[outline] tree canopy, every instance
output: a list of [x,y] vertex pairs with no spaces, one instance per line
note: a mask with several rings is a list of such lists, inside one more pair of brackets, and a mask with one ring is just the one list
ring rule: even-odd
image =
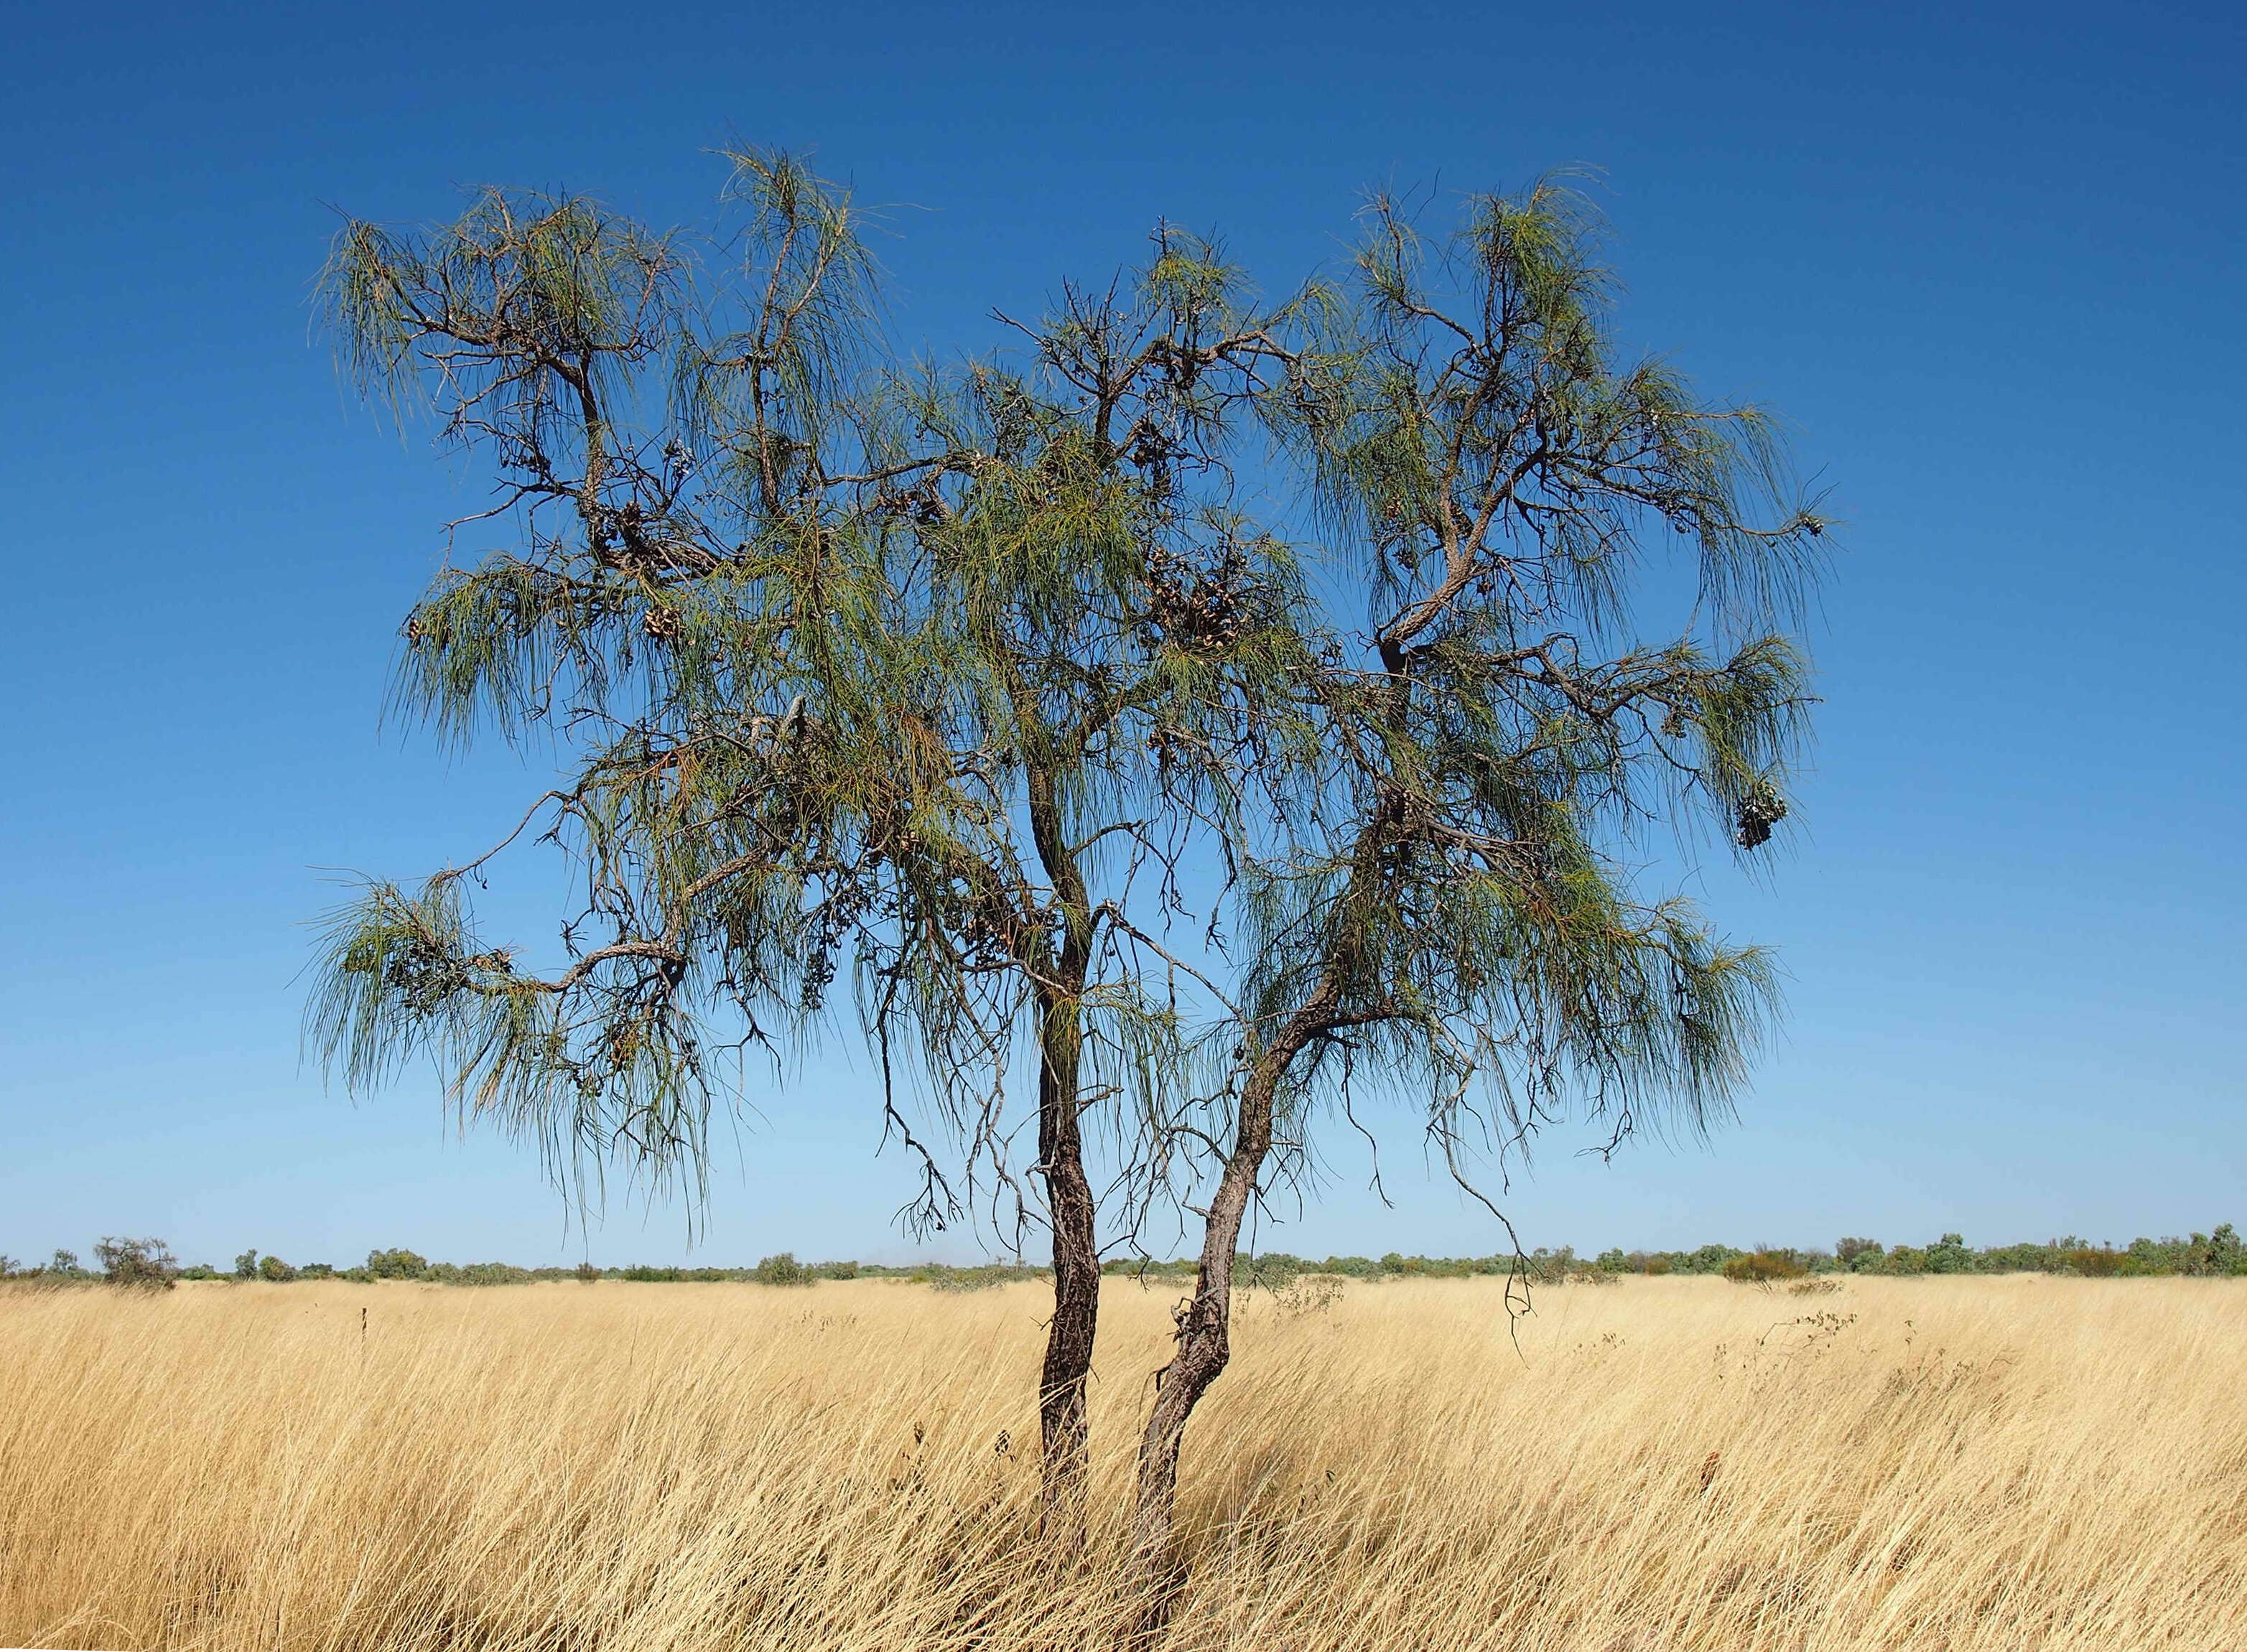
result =
[[[699,1192],[734,1054],[854,1025],[881,1055],[886,1122],[922,1169],[908,1220],[1048,1231],[1057,1300],[1040,1394],[1050,1508],[1065,1514],[1081,1479],[1101,1247],[1155,1208],[1192,1209],[1205,1222],[1202,1271],[1143,1447],[1142,1541],[1160,1549],[1185,1421],[1225,1362],[1233,1259],[1245,1215],[1363,1090],[1409,1096],[1446,1164],[1517,1144],[1574,1108],[1619,1140],[1649,1117],[1700,1129],[1731,1104],[1774,1001],[1767,955],[1727,940],[1641,864],[1649,828],[1712,826],[1743,856],[1781,830],[1808,698],[1794,622],[1828,523],[1795,493],[1766,414],[1702,402],[1677,372],[1616,347],[1595,215],[1565,179],[1465,201],[1457,233],[1431,240],[1395,200],[1372,200],[1349,267],[1267,302],[1212,243],[1162,226],[1129,276],[1062,293],[981,358],[932,365],[895,351],[853,203],[796,156],[741,152],[712,234],[659,236],[583,197],[479,193],[453,224],[409,234],[352,221],[338,235],[321,292],[345,366],[362,387],[491,468],[493,505],[451,530],[502,539],[442,574],[406,621],[397,701],[457,743],[487,732],[560,754],[563,775],[494,846],[413,886],[376,880],[332,920],[307,1027],[312,1045],[355,1086],[434,1055],[460,1109],[527,1137],[580,1188],[610,1165]],[[549,966],[482,936],[468,897],[503,850],[530,839],[560,850],[578,883]],[[1689,569],[1682,612],[1659,613],[1663,562]]]

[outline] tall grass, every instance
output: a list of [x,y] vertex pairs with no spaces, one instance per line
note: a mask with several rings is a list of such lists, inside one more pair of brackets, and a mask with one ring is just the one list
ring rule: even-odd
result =
[[[1076,1649],[1103,1644],[1117,1621],[1127,1459],[1177,1290],[1110,1281],[1096,1398],[1098,1522],[1081,1556],[1042,1547],[1035,1533],[1033,1383],[1044,1292],[1027,1285],[965,1296],[864,1280],[791,1293],[746,1286],[548,1286],[470,1294],[420,1287],[191,1287],[155,1297],[81,1290],[0,1295],[0,1645],[234,1649]],[[1494,1282],[1396,1283],[1254,1300],[1243,1314],[1235,1364],[1194,1423],[1180,1529],[1191,1572],[1164,1642],[1171,1649],[1530,1648],[1561,1652],[1925,1648],[1956,1652],[2247,1646],[2247,1286],[2226,1280],[1855,1280],[1816,1296],[1689,1280],[1545,1289],[1514,1345]]]

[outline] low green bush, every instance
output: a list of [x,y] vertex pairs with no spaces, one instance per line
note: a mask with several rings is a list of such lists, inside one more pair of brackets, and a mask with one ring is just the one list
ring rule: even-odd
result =
[[799,1264],[792,1253],[785,1252],[762,1259],[755,1266],[753,1276],[757,1283],[768,1286],[791,1287],[809,1287],[818,1283],[818,1273]]
[[1806,1270],[1787,1256],[1766,1250],[1730,1258],[1722,1266],[1722,1277],[1735,1283],[1766,1283],[1798,1279],[1804,1276]]

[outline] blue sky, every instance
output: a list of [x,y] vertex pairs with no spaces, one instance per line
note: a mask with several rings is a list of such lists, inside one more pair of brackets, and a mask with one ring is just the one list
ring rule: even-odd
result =
[[[376,720],[395,629],[476,478],[353,406],[307,332],[306,292],[338,207],[388,220],[441,216],[467,183],[582,188],[661,223],[703,215],[723,174],[705,151],[728,137],[803,147],[891,215],[898,331],[939,351],[988,340],[981,317],[1130,260],[1156,217],[1215,229],[1274,288],[1334,255],[1364,185],[1507,186],[1567,162],[1604,167],[1629,338],[1671,356],[1711,393],[1772,403],[1848,528],[1814,642],[1827,700],[1800,844],[1767,890],[1712,877],[1704,891],[1732,928],[1783,947],[1793,1014],[1738,1127],[1703,1150],[1643,1143],[1605,1166],[1555,1139],[1508,1205],[1530,1244],[1830,1243],[1834,1235],[2119,1238],[2247,1218],[2242,870],[2243,542],[2247,12],[2230,7],[1621,4],[1605,7],[970,8],[17,8],[11,19],[0,398],[10,577],[0,869],[0,1250],[19,1258],[129,1230],[215,1260],[245,1246],[340,1261],[394,1242],[461,1259],[666,1259],[686,1253],[680,1212],[622,1204],[582,1232],[522,1152],[448,1132],[427,1081],[354,1107],[297,1064],[298,980],[329,867],[410,876],[481,844],[537,775],[494,753],[454,761]],[[717,1168],[705,1259],[908,1254],[888,1215],[908,1191],[902,1161],[874,1159],[869,1079],[838,1048],[767,1096]],[[1341,1149],[1330,1201],[1267,1243],[1300,1251],[1492,1251],[1490,1223],[1422,1172],[1407,1137],[1391,1152],[1387,1211]]]

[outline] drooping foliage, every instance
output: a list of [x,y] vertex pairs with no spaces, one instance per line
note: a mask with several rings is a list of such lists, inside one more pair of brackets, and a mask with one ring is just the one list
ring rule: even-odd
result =
[[[561,776],[496,846],[413,887],[374,881],[333,918],[307,1028],[312,1047],[355,1085],[434,1055],[460,1109],[531,1138],[580,1185],[609,1165],[700,1190],[712,1120],[751,1049],[785,1054],[847,1022],[879,1054],[888,1121],[923,1169],[910,1220],[1050,1230],[1057,1305],[1041,1392],[1048,1472],[1081,1462],[1101,1248],[1164,1205],[1205,1219],[1202,1274],[1151,1428],[1143,1492],[1160,1543],[1179,1431],[1225,1362],[1233,1261],[1246,1213],[1309,1157],[1318,1121],[1369,1096],[1409,1096],[1443,1159],[1513,1150],[1574,1107],[1619,1140],[1643,1123],[1704,1129],[1737,1095],[1774,999],[1766,954],[1726,940],[1650,873],[1652,828],[1755,854],[1782,828],[1808,700],[1794,620],[1828,523],[1793,493],[1767,416],[1702,401],[1675,371],[1616,345],[1595,217],[1565,180],[1470,201],[1457,234],[1431,241],[1397,201],[1374,200],[1350,269],[1266,304],[1212,245],[1163,228],[1130,279],[1062,294],[987,357],[953,366],[905,362],[888,345],[857,209],[794,156],[741,153],[711,236],[659,236],[584,198],[478,194],[454,224],[413,234],[347,223],[321,289],[345,367],[370,395],[435,424],[495,477],[492,507],[451,528],[458,556],[406,621],[396,707],[459,743],[485,733],[560,759]],[[503,850],[535,842],[563,852],[578,892],[548,957],[486,939],[468,900]]]
[[[907,372],[877,358],[872,275],[850,201],[790,157],[741,154],[730,197],[743,216],[709,246],[658,237],[584,200],[478,195],[459,223],[415,236],[352,222],[339,235],[323,290],[348,365],[371,393],[432,405],[444,434],[499,473],[499,500],[454,534],[504,532],[511,542],[446,571],[406,622],[399,705],[459,742],[486,728],[516,742],[560,742],[578,766],[512,833],[559,844],[583,873],[560,967],[541,974],[479,936],[463,896],[489,856],[442,871],[417,891],[377,883],[335,918],[311,1034],[353,1082],[384,1081],[410,1055],[436,1054],[462,1107],[541,1140],[557,1165],[627,1162],[657,1177],[702,1164],[717,1049],[810,1031],[838,973],[851,971],[870,1027],[931,1086],[947,1123],[995,1171],[1003,1075],[1039,984],[1066,975],[1106,1094],[1132,1106],[1171,1084],[1178,1042],[1170,1007],[1150,1001],[1126,891],[1174,865],[1190,817],[1257,732],[1239,679],[1293,671],[1293,563],[1276,541],[1248,537],[1174,474],[1200,462],[1240,390],[1218,383],[1265,348],[1260,327],[1208,249],[1168,236],[1126,302],[1078,297],[1038,328],[1029,371]],[[954,1212],[933,1155],[920,1219]],[[1182,755],[1156,783],[1147,752]]]
[[[1701,1129],[1738,1089],[1772,993],[1767,957],[1718,940],[1685,902],[1640,893],[1647,827],[1710,823],[1744,855],[1763,846],[1786,813],[1786,781],[1805,730],[1806,663],[1791,633],[1827,522],[1788,489],[1769,417],[1755,407],[1709,407],[1663,363],[1618,358],[1595,221],[1579,194],[1551,180],[1515,198],[1477,197],[1451,240],[1431,247],[1394,201],[1374,201],[1356,263],[1356,345],[1284,410],[1337,557],[1335,630],[1346,652],[1322,682],[1329,731],[1305,830],[1260,864],[1246,891],[1253,936],[1246,981],[1258,1025],[1274,1025],[1316,998],[1356,1030],[1346,1047],[1322,1038],[1309,1067],[1419,1072],[1431,1083],[1430,1123],[1446,1146],[1475,1088],[1496,1086],[1504,1137],[1519,1142],[1555,1106],[1580,1098],[1625,1133],[1649,1111]],[[1669,618],[1643,598],[1677,547],[1689,557],[1690,609]]]
[[[1660,363],[1622,361],[1610,335],[1595,225],[1580,195],[1551,181],[1518,197],[1473,198],[1458,235],[1432,248],[1394,201],[1370,204],[1342,344],[1304,361],[1267,406],[1318,505],[1335,560],[1316,693],[1322,735],[1314,763],[1260,780],[1276,789],[1240,883],[1241,1008],[1213,1129],[1198,1133],[1209,1194],[1199,1274],[1142,1443],[1137,1538],[1151,1580],[1161,1576],[1185,1425],[1228,1361],[1233,1274],[1244,1222],[1278,1170],[1301,1166],[1323,1104],[1354,1115],[1355,1090],[1418,1091],[1429,1142],[1465,1186],[1462,1144],[1513,1150],[1574,1104],[1608,1124],[1611,1148],[1648,1116],[1702,1130],[1736,1094],[1773,1000],[1767,956],[1721,939],[1682,898],[1645,895],[1629,855],[1649,822],[1714,817],[1744,854],[1763,846],[1786,812],[1784,788],[1805,705],[1803,659],[1784,630],[1827,523],[1788,495],[1767,420],[1756,409],[1704,406]],[[1681,541],[1692,556],[1696,605],[1667,630],[1638,600],[1657,549]]]

